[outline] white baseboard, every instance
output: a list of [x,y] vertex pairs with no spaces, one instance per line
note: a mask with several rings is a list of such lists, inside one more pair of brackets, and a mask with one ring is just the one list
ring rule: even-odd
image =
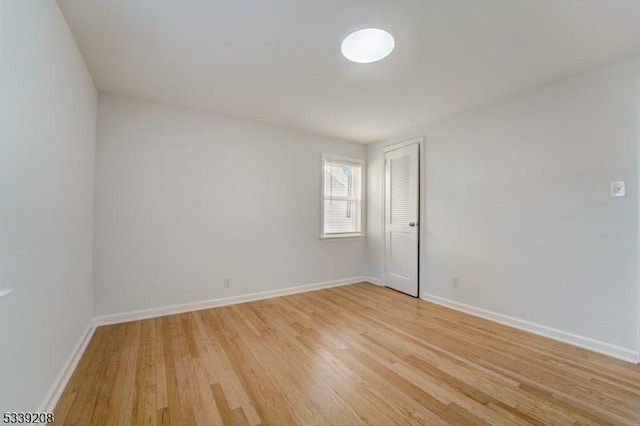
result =
[[69,381],[93,335],[95,328],[93,321],[91,321],[71,352],[69,357],[44,398],[37,412],[52,412],[57,404],[66,386]]
[[383,286],[383,284],[381,280],[377,278],[369,276],[366,276],[362,278],[365,281],[379,286]]
[[632,349],[626,348],[578,335],[531,322],[470,305],[426,293],[423,294],[421,299],[466,313],[512,327],[556,340],[626,361],[634,363],[638,363],[640,354]]
[[100,316],[94,318],[94,323],[96,326],[120,323],[194,311],[271,298],[305,292],[347,285],[367,281],[367,278],[360,276],[337,280],[291,287],[280,289],[235,296],[161,307]]

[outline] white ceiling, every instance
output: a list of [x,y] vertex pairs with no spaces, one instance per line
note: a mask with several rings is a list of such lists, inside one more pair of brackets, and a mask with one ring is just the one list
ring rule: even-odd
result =
[[[419,124],[436,122],[465,110],[574,74],[640,53],[640,0],[180,0],[58,0],[100,91],[258,121],[361,142],[380,140]],[[349,31],[371,25],[389,30],[396,36],[396,50],[383,61],[372,64],[352,64],[340,55],[340,42]]]

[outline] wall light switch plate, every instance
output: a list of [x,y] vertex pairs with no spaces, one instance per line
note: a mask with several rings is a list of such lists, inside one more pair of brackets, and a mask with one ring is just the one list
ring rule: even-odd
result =
[[625,182],[623,181],[620,181],[616,182],[611,182],[611,197],[625,197],[626,195],[626,191]]

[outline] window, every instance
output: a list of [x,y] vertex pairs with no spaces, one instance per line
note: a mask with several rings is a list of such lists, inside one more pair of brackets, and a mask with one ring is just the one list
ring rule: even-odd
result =
[[363,173],[364,165],[362,160],[328,156],[324,155],[323,160],[322,238],[344,237],[364,236],[363,211]]

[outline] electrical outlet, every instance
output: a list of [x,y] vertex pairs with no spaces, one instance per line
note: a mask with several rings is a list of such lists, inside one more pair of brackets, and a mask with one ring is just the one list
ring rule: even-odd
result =
[[229,288],[231,287],[231,283],[230,278],[224,278],[223,282],[224,288]]
[[610,186],[611,190],[611,197],[625,197],[626,195],[625,181],[618,181],[616,182],[611,182]]
[[451,283],[452,287],[457,288],[461,287],[460,286],[460,277],[458,276],[452,276],[451,279]]

